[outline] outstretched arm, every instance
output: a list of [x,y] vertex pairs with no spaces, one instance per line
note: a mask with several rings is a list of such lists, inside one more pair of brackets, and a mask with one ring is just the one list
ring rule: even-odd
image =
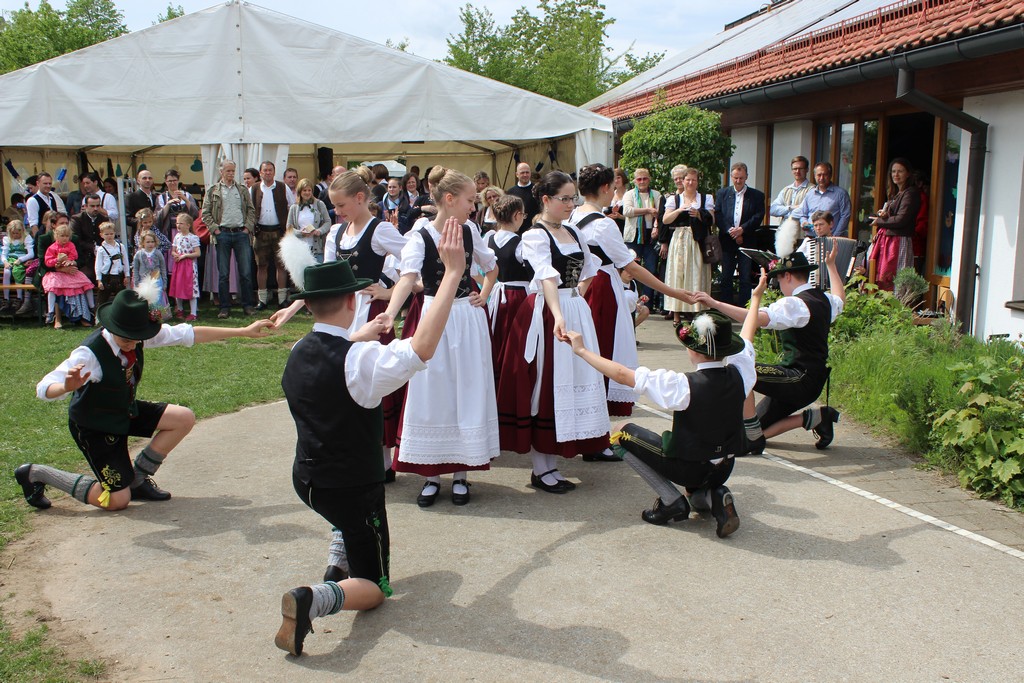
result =
[[[702,304],[719,311],[736,322],[745,322],[748,314],[748,309],[716,300],[705,292],[694,292],[695,301]],[[767,313],[760,311],[756,317],[759,327],[765,327],[769,322],[769,318]],[[751,309],[758,310],[758,309],[751,304]]]
[[622,269],[626,272],[634,279],[654,289],[667,296],[684,301],[688,303],[694,303],[693,293],[687,290],[671,287],[641,265],[635,262],[631,262]]
[[750,306],[746,314],[740,334],[740,336],[753,343],[757,330],[761,327],[760,318],[760,305],[763,294],[767,287],[768,278],[765,270],[762,266],[760,270],[760,278],[758,284],[751,293]]
[[631,369],[614,361],[607,359],[585,347],[582,336],[579,332],[569,331],[563,340],[571,344],[574,353],[607,377],[620,384],[631,387],[636,387],[635,372]]
[[193,328],[194,343],[205,343],[239,337],[258,338],[266,335],[267,329],[275,326],[269,319],[256,321],[245,327],[238,328],[197,326]]

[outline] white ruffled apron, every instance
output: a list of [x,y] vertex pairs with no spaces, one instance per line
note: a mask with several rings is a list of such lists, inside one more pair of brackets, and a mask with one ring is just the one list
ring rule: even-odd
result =
[[[538,292],[526,341],[524,356],[527,362],[537,362],[536,382],[531,395],[531,415],[537,415],[544,367],[546,343],[553,343],[553,398],[556,441],[563,442],[603,437],[608,433],[610,419],[608,414],[603,375],[573,353],[571,345],[545,336],[544,331],[543,315],[545,304],[542,294]],[[558,289],[559,299],[566,330],[580,332],[587,349],[598,349],[598,341],[589,306],[576,289]]]

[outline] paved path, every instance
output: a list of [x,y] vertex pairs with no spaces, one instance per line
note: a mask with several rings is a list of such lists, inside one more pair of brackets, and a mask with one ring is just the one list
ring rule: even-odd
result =
[[[715,538],[713,521],[698,517],[663,529],[641,523],[638,513],[655,498],[626,465],[567,462],[562,471],[580,483],[578,491],[558,497],[529,489],[527,459],[506,453],[473,482],[471,505],[457,509],[444,498],[427,512],[416,507],[417,477],[403,476],[388,488],[395,597],[373,613],[339,615],[318,621],[301,658],[291,658],[273,647],[281,592],[318,579],[324,567],[329,528],[292,493],[289,476],[295,433],[281,402],[202,422],[168,461],[157,480],[175,494],[171,502],[133,505],[127,512],[104,514],[63,498],[38,518],[30,538],[11,545],[3,561],[7,613],[36,608],[76,655],[106,658],[110,680],[157,681],[299,680],[492,681],[512,680],[653,681],[821,680],[984,681],[1019,679],[1020,632],[1024,631],[1024,563],[1003,546],[993,548],[866,497],[873,494],[1006,544],[1024,548],[1023,516],[964,494],[948,478],[915,469],[916,461],[882,447],[864,427],[843,419],[833,449],[817,452],[808,433],[794,432],[770,444],[771,458],[741,459],[731,480],[743,526],[727,541]],[[686,357],[660,319],[640,328],[641,363],[681,367]],[[637,410],[635,420],[660,431],[668,422],[652,412]],[[833,484],[791,467],[791,463],[831,477]]]

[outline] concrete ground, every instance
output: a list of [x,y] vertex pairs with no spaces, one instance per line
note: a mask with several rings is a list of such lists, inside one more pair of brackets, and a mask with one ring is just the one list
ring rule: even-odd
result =
[[[808,432],[792,432],[769,443],[769,456],[740,459],[730,483],[743,526],[726,541],[715,537],[713,520],[694,514],[688,522],[655,528],[638,519],[655,497],[626,465],[567,461],[562,470],[580,485],[576,492],[555,496],[528,488],[528,459],[507,452],[471,481],[473,501],[461,509],[450,505],[448,480],[437,505],[425,511],[415,505],[420,479],[403,474],[388,489],[394,597],[374,612],[341,614],[316,621],[302,658],[291,657],[273,647],[282,592],[320,579],[331,529],[299,501],[289,483],[295,431],[283,402],[203,421],[176,451],[156,479],[175,496],[167,503],[133,504],[126,512],[102,513],[61,496],[50,511],[40,512],[30,537],[10,546],[3,559],[6,613],[35,609],[74,655],[105,658],[109,680],[158,681],[308,680],[479,681],[529,680],[698,681],[976,681],[1019,680],[1020,633],[1024,630],[1024,564],[1009,546],[1024,548],[1022,515],[961,492],[949,478],[915,468],[918,461],[884,446],[863,426],[843,418],[833,448],[817,452]],[[683,369],[686,359],[667,322],[652,320],[638,331],[642,364]],[[637,408],[634,420],[660,431],[669,426],[658,414]],[[927,514],[963,529],[953,533],[921,518]]]

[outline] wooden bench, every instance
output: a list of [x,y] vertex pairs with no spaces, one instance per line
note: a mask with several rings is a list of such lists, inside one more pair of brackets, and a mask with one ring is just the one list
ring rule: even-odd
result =
[[[43,323],[43,303],[45,300],[45,294],[39,293],[35,286],[31,284],[14,284],[6,285],[0,284],[0,290],[7,292],[23,291],[30,295],[35,293],[37,301],[37,316],[40,323]],[[17,318],[13,310],[2,313],[2,316],[10,319],[12,326]]]

